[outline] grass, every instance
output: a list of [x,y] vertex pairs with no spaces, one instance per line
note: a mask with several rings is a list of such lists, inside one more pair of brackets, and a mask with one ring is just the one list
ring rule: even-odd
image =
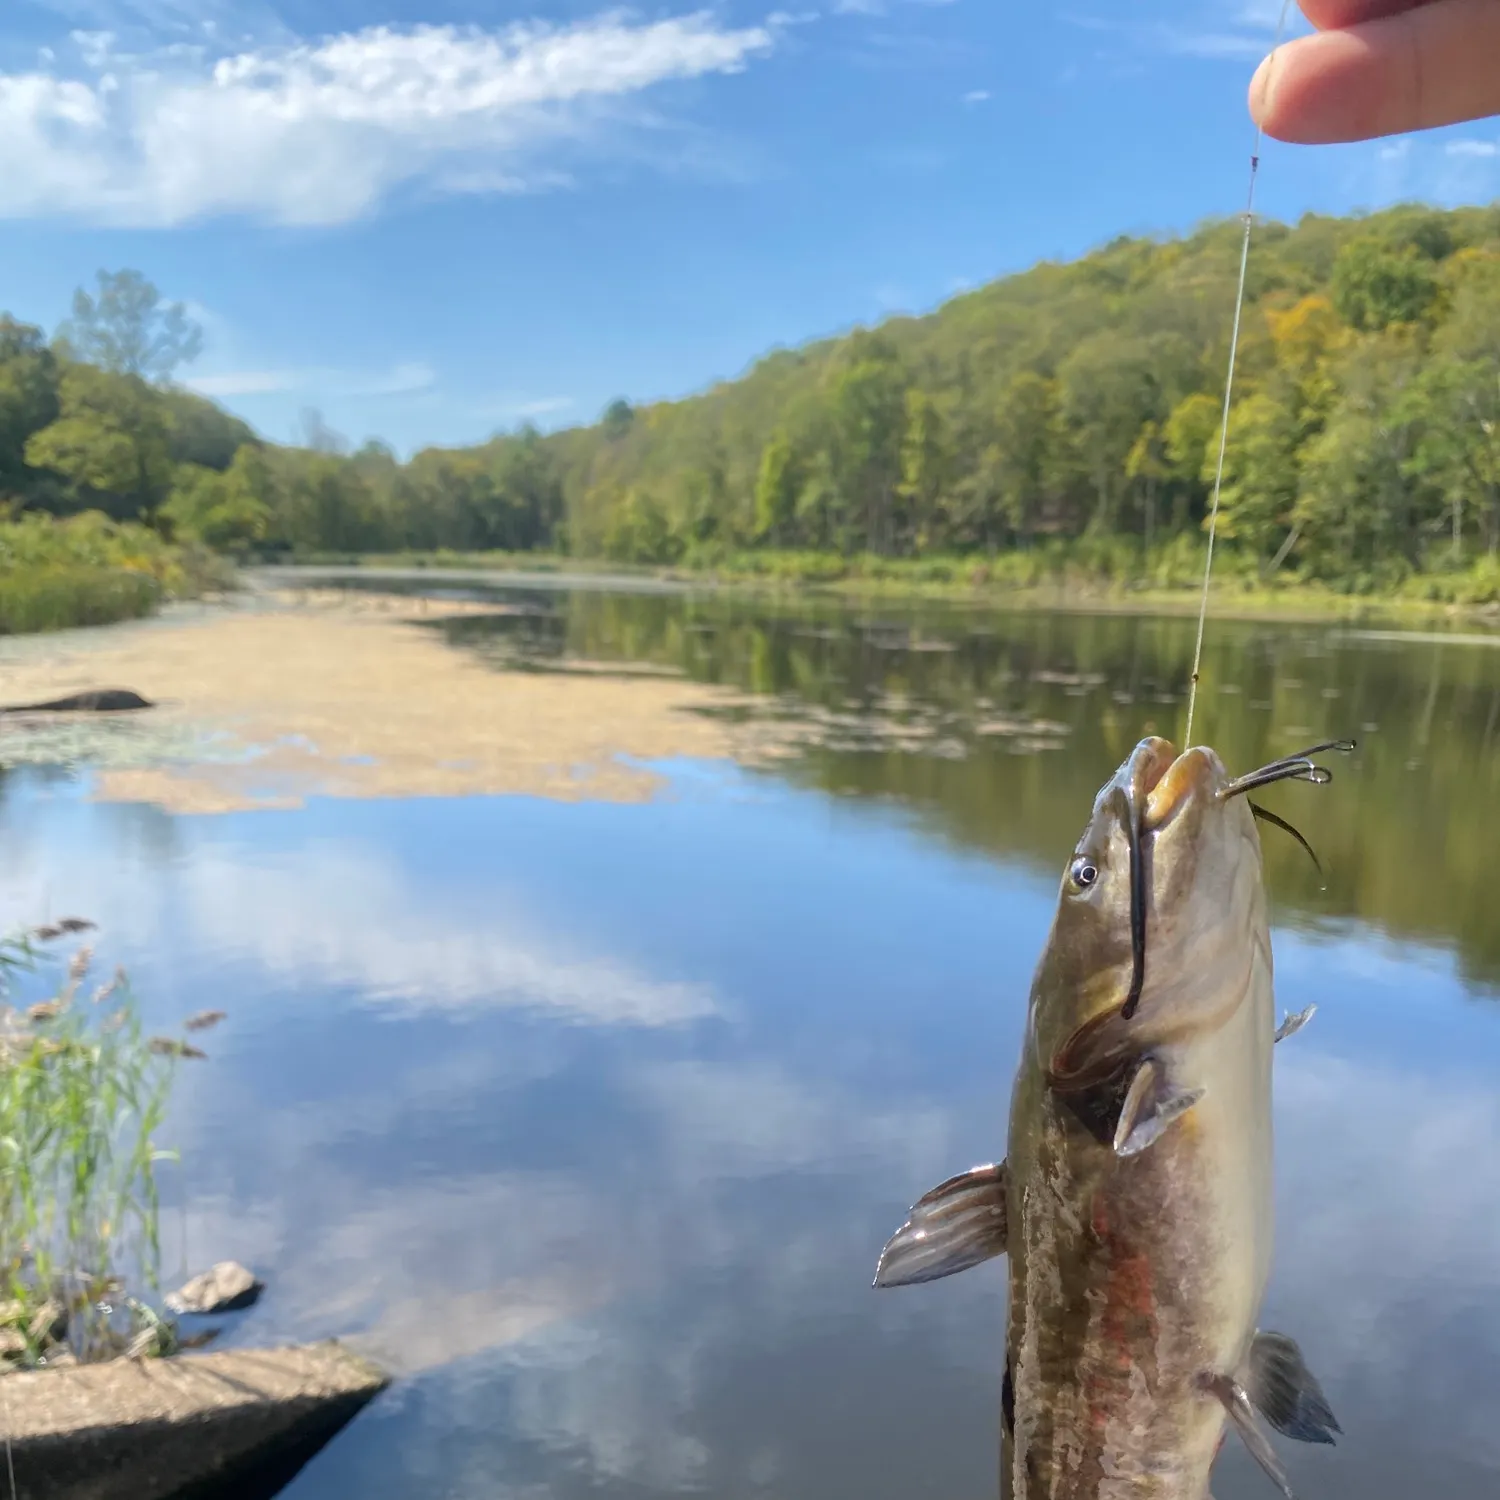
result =
[[201,547],[172,545],[146,525],[116,521],[94,511],[62,519],[36,512],[0,513],[0,634],[18,634],[110,623],[150,615],[165,599],[192,597],[231,584],[232,569]]
[[109,623],[148,616],[158,608],[164,594],[160,585],[151,575],[124,569],[86,566],[58,565],[0,573],[0,634],[19,634]]
[[[544,573],[569,572],[651,576],[788,592],[808,589],[871,597],[943,599],[994,605],[1017,603],[1189,612],[1198,606],[1205,550],[1197,537],[1179,536],[1147,553],[1135,540],[1115,537],[1043,542],[1029,549],[982,555],[933,555],[911,558],[794,550],[702,548],[673,565],[648,565],[542,554],[437,552],[299,557],[298,562],[356,567],[453,568]],[[1301,578],[1289,569],[1269,580],[1228,545],[1216,552],[1212,605],[1219,615],[1423,619],[1460,614],[1500,618],[1500,561],[1484,557],[1460,567],[1436,565],[1404,576],[1352,577],[1337,584]]]
[[[53,995],[24,1009],[0,1005],[0,1372],[22,1366],[169,1353],[176,1345],[176,1329],[134,1292],[157,1290],[159,1269],[157,1163],[168,1156],[155,1145],[180,1058],[203,1055],[180,1039],[146,1036],[123,972],[83,995],[93,957],[84,946],[73,954]],[[0,942],[0,979],[12,995],[16,979],[47,962],[52,943],[88,929],[88,923],[68,921]]]

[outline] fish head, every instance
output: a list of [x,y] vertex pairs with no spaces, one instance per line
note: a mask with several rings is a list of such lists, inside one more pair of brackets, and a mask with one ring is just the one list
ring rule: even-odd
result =
[[1216,751],[1196,746],[1179,755],[1165,738],[1143,739],[1097,795],[1090,820],[1063,874],[1053,926],[1033,985],[1030,1028],[1037,1061],[1054,1087],[1089,1088],[1156,1045],[1222,1024],[1244,993],[1230,981],[1247,964],[1257,925],[1265,922],[1259,838],[1246,800],[1225,794],[1232,781]]

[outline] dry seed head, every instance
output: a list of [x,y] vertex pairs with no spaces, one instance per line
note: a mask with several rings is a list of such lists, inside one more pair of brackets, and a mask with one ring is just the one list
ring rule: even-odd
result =
[[64,1311],[60,1304],[49,1299],[38,1308],[32,1318],[28,1327],[29,1336],[33,1342],[39,1341],[46,1336],[52,1336],[63,1316]]
[[158,1055],[197,1059],[206,1059],[207,1054],[190,1044],[178,1039],[159,1036],[148,1038],[148,1049]]

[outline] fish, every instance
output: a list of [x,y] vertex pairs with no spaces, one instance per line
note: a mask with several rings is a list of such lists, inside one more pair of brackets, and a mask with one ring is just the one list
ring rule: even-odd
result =
[[1231,1425],[1284,1496],[1293,1494],[1266,1426],[1293,1440],[1330,1445],[1341,1430],[1322,1388],[1291,1337],[1258,1327],[1273,1251],[1272,1049],[1306,1025],[1312,1009],[1276,1022],[1271,945],[1256,810],[1244,793],[1280,780],[1331,780],[1311,756],[1354,743],[1333,741],[1234,779],[1215,750],[1144,738],[1101,790],[1063,876],[1051,930],[1035,972],[1010,1107],[1007,1158],[952,1177],[921,1197],[881,1254],[874,1285],[884,1288],[928,1283],[1006,1256],[1009,1296],[1000,1410],[1000,1496],[1013,1500],[1208,1500],[1211,1471]]

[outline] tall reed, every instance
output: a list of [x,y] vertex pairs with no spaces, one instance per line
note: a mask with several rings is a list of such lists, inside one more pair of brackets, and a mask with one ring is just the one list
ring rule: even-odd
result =
[[[61,983],[48,998],[26,1006],[0,1005],[0,1370],[68,1355],[82,1361],[169,1351],[176,1332],[133,1293],[156,1290],[159,1270],[157,1164],[172,1154],[156,1147],[179,1058],[203,1055],[179,1039],[147,1036],[123,972],[84,994],[93,954],[80,946],[67,963]],[[9,997],[22,973],[36,972],[57,939],[80,934],[90,924],[69,921],[0,942],[0,981]]]

